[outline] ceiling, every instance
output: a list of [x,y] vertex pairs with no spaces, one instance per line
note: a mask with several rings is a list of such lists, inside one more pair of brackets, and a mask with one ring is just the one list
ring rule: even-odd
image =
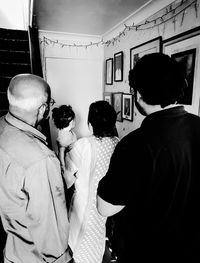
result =
[[34,20],[39,30],[71,33],[80,34],[94,35],[101,36],[110,30],[115,26],[124,20],[129,16],[135,12],[144,5],[151,1],[147,0],[34,0],[33,14]]

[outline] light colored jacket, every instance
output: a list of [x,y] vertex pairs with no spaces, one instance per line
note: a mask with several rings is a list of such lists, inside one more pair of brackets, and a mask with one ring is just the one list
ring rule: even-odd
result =
[[69,262],[70,258],[68,248],[68,238],[69,226],[63,184],[59,162],[54,152],[49,149],[46,144],[46,137],[36,129],[12,115],[8,113],[5,117],[1,118],[0,123],[0,212],[4,228],[7,233],[7,240],[4,253],[5,258],[3,262],[26,263],[54,262],[59,263]]

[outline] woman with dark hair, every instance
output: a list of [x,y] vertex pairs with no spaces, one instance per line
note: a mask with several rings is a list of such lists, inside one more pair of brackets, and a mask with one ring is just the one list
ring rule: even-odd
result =
[[70,213],[70,225],[69,244],[73,252],[73,256],[76,263],[101,263],[103,258],[105,247],[105,230],[106,217],[103,217],[98,213],[96,205],[96,195],[98,184],[102,177],[104,177],[107,171],[112,153],[119,140],[116,136],[116,113],[113,107],[106,101],[98,101],[91,104],[89,108],[88,121],[88,125],[93,129],[93,135],[89,137],[85,137],[78,140],[74,143],[72,149],[66,154],[65,161],[66,169],[64,173],[64,177],[68,188],[74,185],[75,187],[75,192],[71,202]]

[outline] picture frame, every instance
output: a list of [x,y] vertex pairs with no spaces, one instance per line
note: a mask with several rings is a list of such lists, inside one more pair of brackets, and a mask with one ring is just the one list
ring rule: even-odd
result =
[[[152,53],[158,52],[158,53],[162,52],[162,37],[160,36],[146,42],[131,48],[130,51],[130,69],[133,69],[137,61],[143,56],[147,54]],[[130,87],[130,93],[133,94],[134,92],[132,87]]]
[[110,59],[106,59],[106,85],[112,85],[113,83],[113,58],[108,58]]
[[114,81],[117,82],[123,81],[123,52],[121,51],[119,52],[114,54]]
[[130,49],[130,69],[134,69],[133,68],[136,63],[142,56],[150,53],[161,52],[162,52],[162,37],[160,36],[153,39],[141,44],[134,47]]
[[103,97],[103,99],[109,103],[111,106],[112,104],[112,93],[110,92],[104,92]]
[[128,93],[123,93],[122,98],[123,102],[122,103],[122,118],[129,121],[133,121],[133,95]]
[[183,70],[186,82],[186,87],[184,95],[177,103],[183,104],[186,105],[192,105],[193,84],[194,80],[194,73],[196,54],[196,48],[192,48],[192,49],[187,50],[172,54],[171,57],[175,59],[181,66]]
[[122,94],[124,93],[120,92],[116,92],[112,93],[112,105],[114,108],[117,114],[117,121],[121,122],[123,121],[122,116]]
[[176,36],[163,41],[163,53],[170,55],[174,59],[179,62],[185,73],[186,85],[185,93],[182,99],[176,103],[183,105],[187,111],[194,114],[199,115],[200,101],[200,89],[198,88],[200,85],[200,73],[199,75],[200,69],[200,27],[187,31]]

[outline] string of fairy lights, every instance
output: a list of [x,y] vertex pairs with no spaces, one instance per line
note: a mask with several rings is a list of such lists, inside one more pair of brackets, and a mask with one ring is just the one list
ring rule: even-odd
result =
[[[116,36],[109,40],[104,40],[103,37],[100,41],[96,42],[92,42],[85,44],[80,44],[74,43],[70,44],[66,43],[63,43],[57,40],[53,40],[48,38],[44,36],[42,40],[41,39],[40,44],[43,44],[44,49],[46,45],[57,45],[61,47],[61,48],[65,47],[86,48],[93,46],[97,46],[104,45],[108,46],[112,44],[113,46],[116,42],[120,42],[121,37],[125,36],[127,31],[132,31],[132,30],[136,31],[152,29],[160,26],[171,20],[174,24],[174,31],[176,28],[176,24],[178,15],[179,16],[181,16],[181,20],[180,25],[182,26],[186,14],[188,9],[192,7],[194,8],[196,17],[198,17],[198,10],[199,4],[198,0],[189,1],[187,0],[176,0],[176,1],[170,4],[164,9],[162,10],[164,11],[162,15],[153,19],[149,20],[148,19],[141,23],[137,24],[132,23],[132,25],[128,25],[124,24],[124,29]],[[179,2],[178,4],[176,3]]]

